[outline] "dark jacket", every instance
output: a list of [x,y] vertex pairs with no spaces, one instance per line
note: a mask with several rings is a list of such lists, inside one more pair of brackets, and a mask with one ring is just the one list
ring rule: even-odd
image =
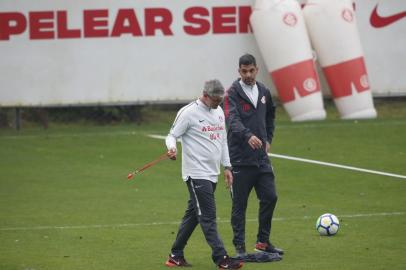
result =
[[[272,143],[274,129],[275,107],[269,90],[264,84],[257,82],[258,90],[258,98],[257,107],[255,108],[250,100],[243,90],[239,82],[240,79],[235,81],[227,92],[223,105],[228,132],[227,134],[230,158],[232,166],[259,166],[263,164],[269,164],[269,159],[266,150],[266,142]],[[254,150],[249,146],[248,141],[253,134],[262,140],[263,146],[261,149]]]

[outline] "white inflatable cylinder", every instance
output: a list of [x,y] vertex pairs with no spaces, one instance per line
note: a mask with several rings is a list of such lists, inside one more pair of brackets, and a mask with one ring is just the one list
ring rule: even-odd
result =
[[372,95],[370,88],[357,26],[354,9],[351,0],[308,0],[303,10],[304,15],[312,43],[317,53],[319,61],[331,90],[334,101],[342,119],[352,119],[375,118],[377,115],[373,102]]
[[282,102],[292,121],[320,120],[325,119],[326,114],[324,109],[319,79],[314,65],[312,52],[301,10],[299,3],[294,0],[257,0],[253,11],[250,18],[250,22],[258,45],[267,68],[278,92],[279,97]]

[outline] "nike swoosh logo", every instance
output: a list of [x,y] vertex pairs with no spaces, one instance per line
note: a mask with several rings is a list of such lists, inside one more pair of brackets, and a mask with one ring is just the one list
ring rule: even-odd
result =
[[371,14],[370,18],[370,22],[373,27],[377,28],[381,28],[389,25],[405,17],[406,17],[406,11],[401,12],[393,15],[384,17],[385,16],[380,16],[377,11],[377,9],[378,5],[377,4]]
[[181,260],[175,260],[172,256],[171,254],[171,258],[172,262],[176,263],[175,264],[179,266],[181,262],[179,261]]
[[204,121],[205,120],[199,120],[200,123]]

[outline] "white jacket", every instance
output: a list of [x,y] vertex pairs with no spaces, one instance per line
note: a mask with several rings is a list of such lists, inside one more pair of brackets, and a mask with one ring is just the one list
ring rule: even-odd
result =
[[176,148],[176,139],[180,137],[182,146],[182,177],[185,181],[190,177],[196,179],[206,179],[216,183],[220,172],[220,163],[224,166],[231,166],[227,142],[227,138],[224,113],[221,107],[214,109],[207,106],[199,99],[180,109],[177,115],[169,134],[166,139],[166,145],[168,149]]

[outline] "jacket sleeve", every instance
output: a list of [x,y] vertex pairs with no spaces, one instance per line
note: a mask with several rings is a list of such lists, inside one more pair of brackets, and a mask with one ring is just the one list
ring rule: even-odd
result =
[[175,120],[168,135],[166,138],[166,145],[168,150],[172,148],[176,148],[176,139],[180,137],[187,131],[189,124],[189,122],[187,114],[182,110],[180,110],[177,115]]
[[275,106],[272,99],[269,89],[267,89],[267,98],[266,105],[267,103],[266,114],[266,125],[267,139],[270,144],[272,143],[273,136],[275,127]]
[[228,131],[234,133],[243,141],[247,141],[253,134],[249,129],[245,127],[242,121],[238,108],[238,100],[236,91],[231,88],[226,96],[224,104],[225,110],[226,123],[228,128]]

